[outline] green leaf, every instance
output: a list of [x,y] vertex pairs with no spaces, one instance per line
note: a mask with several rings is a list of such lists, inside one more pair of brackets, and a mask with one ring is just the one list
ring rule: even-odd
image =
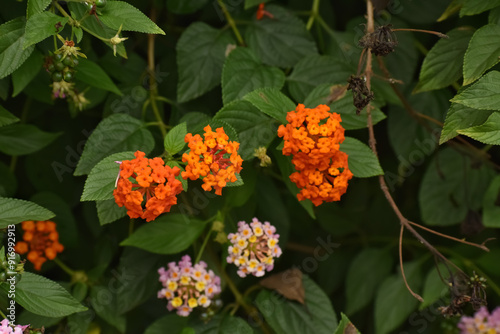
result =
[[16,177],[12,170],[4,163],[0,161],[0,197],[10,197],[15,194],[18,187],[18,182]]
[[[15,301],[21,305],[25,309],[35,314],[50,317],[60,317],[87,310],[87,308],[81,305],[77,300],[72,297],[68,291],[55,282],[44,277],[28,272],[22,273],[22,279],[16,284]],[[6,289],[6,285],[1,286]]]
[[301,333],[302,334],[330,334],[334,332],[338,324],[336,315],[331,305],[330,299],[328,297],[315,282],[310,279],[307,275],[302,275],[302,281],[305,291],[305,306],[296,302],[287,300],[281,295],[264,290],[259,293],[255,301],[257,307],[263,315],[266,321],[277,334]]
[[253,7],[258,6],[259,4],[268,2],[270,0],[245,0],[245,4],[244,9],[246,10]]
[[80,57],[79,60],[78,70],[75,74],[75,78],[91,86],[99,89],[103,89],[114,93],[121,96],[122,94],[121,92],[104,70],[98,65],[94,62]]
[[36,220],[43,221],[48,220],[54,217],[56,215],[54,213],[32,202],[27,201],[18,199],[10,198],[6,198],[0,197],[0,228],[6,228],[10,224],[17,224],[24,221],[31,220]]
[[25,36],[25,18],[20,17],[0,25],[0,79],[1,79],[9,75],[22,65],[26,59],[30,56],[34,49],[34,45],[25,49],[23,47]]
[[418,85],[415,88],[415,92],[423,92],[443,88],[448,86],[459,80],[462,76],[463,60],[470,40],[474,32],[470,27],[459,27],[448,32],[449,39],[441,39],[434,45],[425,58],[421,68]]
[[[445,299],[449,295],[450,287],[445,284],[442,280],[438,272],[438,267],[435,266],[428,272],[425,281],[422,294],[424,301],[420,304],[419,309],[422,310],[432,305],[441,298]],[[441,263],[438,263],[439,271],[445,280],[449,277],[448,272],[445,266]]]
[[500,52],[500,47],[494,41],[500,38],[500,26],[496,24],[489,24],[482,27],[475,32],[470,41],[466,54],[465,54],[463,66],[464,86],[469,84],[481,77],[483,73],[499,62]]
[[33,15],[43,12],[51,3],[53,1],[49,0],[28,0],[26,17],[29,18]]
[[458,94],[452,99],[449,101],[462,104],[471,108],[483,110],[500,110],[500,94],[497,93],[500,91],[500,72],[496,71],[490,71],[473,84]]
[[175,314],[169,314],[160,318],[153,323],[145,330],[144,334],[164,334],[167,327],[169,334],[181,334],[183,329],[187,326],[188,317],[182,317]]
[[128,238],[121,242],[120,246],[132,246],[143,249],[156,254],[173,254],[178,253],[186,249],[196,240],[203,230],[205,226],[204,222],[195,219],[191,219],[184,215],[176,214],[169,214],[158,217],[154,222],[145,224],[138,229]]
[[14,156],[26,155],[38,151],[47,146],[62,134],[60,133],[50,133],[42,131],[33,125],[23,124],[12,124],[1,128],[0,129],[0,151],[6,154]]
[[142,12],[128,3],[121,1],[110,1],[101,9],[101,13],[98,18],[107,26],[115,30],[122,28],[122,31],[132,31],[150,34],[158,34],[165,35],[165,32],[161,29]]
[[270,12],[274,17],[273,19],[265,18],[259,21],[254,17],[245,34],[245,39],[248,45],[255,53],[260,60],[265,64],[284,68],[293,66],[306,55],[317,54],[316,44],[310,34],[306,29],[305,24],[293,14],[284,8],[274,5],[266,6],[266,11]]
[[483,202],[483,220],[482,222],[485,227],[496,228],[500,228],[500,220],[498,219],[500,216],[500,176],[496,176],[491,182],[484,195]]
[[[353,104],[353,97],[351,91],[347,91],[343,97],[329,104],[328,98],[331,93],[331,89],[335,87],[338,88],[338,85],[328,84],[322,84],[313,89],[304,101],[304,105],[309,108],[314,108],[321,104],[328,104],[331,112],[335,112],[341,115],[342,122],[341,123],[342,127],[347,130],[361,129],[367,127],[367,114],[364,112],[359,115],[356,114],[356,108]],[[385,114],[378,108],[374,108],[371,113],[372,115],[372,124],[375,125],[386,118]]]
[[[362,309],[370,303],[383,280],[390,274],[393,262],[391,255],[386,250],[370,248],[367,248],[358,253],[354,260],[352,261],[345,280],[346,284],[346,313],[353,314]],[[365,279],[370,276],[369,280]]]
[[46,328],[48,328],[55,325],[65,318],[63,317],[57,317],[55,318],[51,317],[47,317],[35,314],[25,310],[23,310],[16,318],[16,322],[20,324],[23,323],[30,324],[31,328],[40,328],[43,326]]
[[1,127],[12,124],[18,122],[19,122],[19,118],[18,118],[8,111],[3,107],[0,104],[0,127]]
[[493,112],[488,118],[484,124],[460,130],[456,130],[460,134],[465,135],[485,144],[500,145],[500,112]]
[[355,68],[351,65],[335,57],[323,55],[312,55],[305,57],[296,64],[291,74],[287,79],[287,84],[291,95],[296,101],[301,102],[311,93],[316,86],[327,83],[332,84],[346,84],[351,74],[355,73]]
[[225,59],[225,53],[228,45],[234,43],[232,37],[226,32],[213,28],[202,22],[197,22],[192,24],[184,31],[179,40],[176,47],[179,76],[177,91],[178,102],[182,103],[198,97],[204,94],[219,84],[221,80],[222,69]]
[[442,144],[458,135],[458,130],[466,129],[472,127],[483,124],[494,111],[486,110],[481,110],[470,108],[461,104],[456,103],[452,103],[448,111],[440,137],[439,144]]
[[101,201],[111,199],[113,198],[113,191],[116,186],[115,186],[120,169],[118,161],[129,160],[134,159],[134,152],[119,152],[111,155],[103,159],[93,167],[87,178],[80,201]]
[[[112,278],[108,283],[107,285],[92,285],[90,292],[90,302],[93,308],[98,315],[109,324],[118,329],[119,333],[125,333],[127,320],[125,316],[118,314],[117,309],[119,307],[115,291],[120,288],[111,288],[115,285],[111,280],[116,280],[116,278]],[[119,286],[122,287],[121,283]]]
[[[341,320],[336,330],[333,334],[361,334],[352,323],[344,313],[341,313]],[[355,328],[356,332],[352,332]]]
[[490,9],[500,6],[500,0],[463,0],[462,3],[462,7],[460,11],[460,17],[462,17],[468,15],[474,15],[479,14]]
[[187,133],[187,123],[185,122],[177,125],[169,131],[165,137],[164,142],[164,147],[167,152],[171,155],[173,155],[181,151],[185,147],[186,143],[184,139]]
[[248,323],[242,319],[238,317],[234,317],[228,314],[224,315],[219,313],[212,318],[207,322],[199,320],[192,320],[196,317],[190,317],[190,321],[189,325],[193,328],[186,327],[180,334],[234,334],[234,333],[241,334],[253,334],[254,332]]
[[141,150],[147,154],[154,148],[154,140],[150,131],[144,128],[144,124],[140,121],[126,114],[114,114],[101,121],[92,133],[85,145],[84,149],[74,173],[76,176],[88,174],[96,164],[104,158],[114,153],[120,152]]
[[257,89],[249,93],[243,97],[243,101],[244,100],[248,101],[256,107],[262,112],[272,117],[282,123],[286,123],[286,116],[289,111],[295,110],[296,106],[292,100],[275,88],[260,88],[262,89]]
[[340,144],[340,151],[345,152],[348,156],[348,166],[354,176],[362,178],[366,177],[370,177],[378,175],[383,175],[384,173],[376,156],[368,146],[355,138],[345,137],[344,142]]
[[[399,273],[385,279],[378,289],[375,304],[374,316],[375,320],[375,332],[378,334],[386,334],[391,332],[404,322],[416,307],[419,302],[410,293],[406,287],[400,274]],[[422,274],[418,263],[404,263],[404,269],[406,278],[412,290],[418,292],[422,284]]]
[[35,50],[27,60],[15,71],[12,74],[13,90],[12,97],[14,97],[24,90],[24,89],[35,77],[38,73],[42,67],[43,61],[43,57],[41,53]]
[[[39,13],[30,16],[26,23],[25,36],[23,44],[23,49],[42,41],[47,38],[54,35],[62,30],[70,18],[62,17],[51,12],[46,11]],[[61,25],[60,29],[55,26],[60,24]]]
[[224,105],[234,100],[240,99],[246,94],[258,88],[271,87],[278,89],[283,87],[285,80],[285,75],[279,68],[262,65],[253,52],[247,48],[239,47],[229,53],[224,64],[222,75],[222,94]]
[[465,156],[450,148],[446,148],[436,154],[425,173],[420,186],[419,197],[420,209],[423,221],[429,225],[438,225],[442,226],[458,224],[464,220],[469,210],[477,210],[481,207],[482,199],[494,173],[486,166],[478,167],[469,157]]
[[116,203],[114,199],[110,199],[108,200],[100,201],[96,201],[97,213],[99,220],[101,226],[111,223],[127,215],[127,209],[124,207],[119,207]]
[[200,9],[207,4],[208,0],[171,0],[167,1],[167,9],[172,12],[176,14],[189,14],[195,12]]
[[275,121],[261,112],[249,102],[245,101],[234,101],[221,109],[214,117],[214,119],[223,121],[231,125],[236,131],[240,140],[240,146],[238,152],[244,161],[253,158],[254,150],[259,147],[267,147],[276,136],[276,128]]

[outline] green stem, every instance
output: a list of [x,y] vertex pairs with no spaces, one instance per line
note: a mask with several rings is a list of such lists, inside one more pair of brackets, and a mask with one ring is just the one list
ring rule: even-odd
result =
[[320,15],[317,15],[316,20],[330,36],[330,37],[335,38],[335,32],[328,25],[323,19]]
[[308,21],[306,27],[307,31],[311,29],[315,19],[318,17],[319,17],[319,8],[320,0],[313,0],[313,3],[311,13]]
[[223,1],[224,0],[218,0],[218,3],[223,12],[225,17],[232,29],[237,39],[239,44],[243,46],[244,45],[244,41],[239,31],[233,18],[232,17]]
[[[106,38],[103,37],[93,32],[85,27],[80,25],[81,22],[76,21],[60,6],[57,2],[53,2],[54,6],[59,10],[62,15],[69,18],[69,24],[73,26],[73,25],[77,26],[81,28],[88,33],[97,38],[105,42],[106,42],[110,43],[110,39]],[[83,16],[82,21],[87,17]],[[57,49],[57,42],[56,44],[56,51]]]
[[161,96],[156,96],[156,100],[161,101],[162,101],[171,105],[174,105],[175,103],[175,102],[165,97]]
[[0,310],[0,314],[5,320],[6,318],[6,317],[4,313]]
[[66,265],[58,258],[57,257],[53,259],[53,260],[60,268],[68,274],[73,277],[75,273],[75,271],[71,269]]
[[194,262],[194,264],[198,263],[199,262],[204,251],[208,241],[212,233],[212,232],[211,228],[206,235],[201,247]]

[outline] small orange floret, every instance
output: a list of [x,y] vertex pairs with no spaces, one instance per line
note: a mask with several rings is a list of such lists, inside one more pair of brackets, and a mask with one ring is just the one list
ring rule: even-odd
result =
[[204,183],[201,187],[206,191],[210,191],[214,188],[217,195],[221,195],[222,189],[229,183],[235,182],[237,179],[236,174],[241,172],[243,159],[238,154],[239,143],[231,141],[222,128],[217,128],[214,133],[208,124],[205,128],[204,138],[197,134],[193,136],[190,132],[184,137],[190,149],[189,153],[183,153],[182,162],[187,162],[186,171],[181,173],[183,178],[194,180],[202,178]]
[[114,191],[115,200],[119,207],[126,206],[128,214],[130,218],[142,218],[149,222],[153,220],[161,214],[170,211],[172,205],[177,204],[177,195],[183,190],[181,181],[175,179],[180,173],[180,169],[176,167],[165,166],[164,160],[158,157],[151,159],[147,159],[144,152],[138,151],[134,153],[135,159],[122,161],[120,165],[120,172],[117,187]]
[[287,117],[288,124],[278,127],[278,136],[284,138],[284,145],[282,151],[283,155],[293,155],[292,163],[297,171],[290,175],[290,179],[301,189],[297,196],[299,200],[309,199],[317,206],[325,202],[339,201],[341,196],[347,191],[348,182],[353,176],[348,167],[348,158],[347,154],[339,150],[339,144],[344,141],[344,128],[340,125],[341,119],[340,115],[336,113],[330,113],[330,108],[325,105],[320,105],[315,108],[305,108],[304,104],[299,104],[296,110],[288,112]]
[[270,18],[274,18],[274,16],[269,12],[264,9],[265,7],[265,3],[260,3],[258,9],[256,13],[256,16],[257,20],[260,20],[265,17],[263,16],[267,16]]
[[59,235],[56,229],[56,224],[51,221],[26,221],[21,224],[24,231],[23,240],[16,243],[15,247],[15,251],[20,254],[27,254],[27,259],[33,263],[35,270],[41,270],[41,267],[48,259],[53,260],[58,254],[64,250],[64,246],[59,243]]

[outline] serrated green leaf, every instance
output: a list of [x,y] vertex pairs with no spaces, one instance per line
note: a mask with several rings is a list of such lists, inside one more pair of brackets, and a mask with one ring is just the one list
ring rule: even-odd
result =
[[460,134],[465,135],[485,144],[496,145],[500,145],[500,112],[493,112],[488,118],[484,124],[456,131]]
[[18,118],[8,111],[3,107],[0,104],[0,127],[1,127],[12,124],[18,122],[19,122],[19,118]]
[[179,79],[177,91],[178,102],[185,102],[201,96],[219,84],[221,80],[222,69],[225,58],[225,53],[228,45],[234,43],[232,37],[226,32],[215,29],[202,22],[195,22],[186,29],[181,36],[176,46],[179,75]]
[[26,59],[30,56],[34,49],[34,45],[25,49],[23,47],[25,36],[25,18],[20,17],[0,25],[0,79],[1,79],[9,75],[22,65]]
[[320,55],[311,55],[306,57],[305,57],[296,64],[291,74],[287,79],[287,85],[291,95],[296,101],[301,102],[311,93],[314,88],[320,84],[330,83],[331,84],[345,84],[349,78],[355,71],[355,69],[352,65],[332,56]]
[[[375,308],[374,313],[376,334],[386,334],[391,332],[404,322],[416,307],[419,302],[410,293],[406,287],[401,275],[399,274],[386,278],[379,287],[375,302]],[[405,275],[409,285],[413,291],[418,292],[422,284],[422,276],[419,264],[415,262],[404,264]]]
[[[345,280],[346,284],[346,300],[347,298],[346,311],[350,315],[362,309],[370,303],[374,297],[377,290],[382,282],[391,272],[393,261],[391,256],[386,250],[370,248],[367,248],[358,253],[351,263]],[[369,280],[365,279],[370,276]]]
[[25,124],[12,124],[0,128],[0,151],[13,156],[17,156],[30,154],[39,150],[45,147],[54,141],[62,133],[50,133],[42,131],[33,125]]
[[348,156],[348,167],[355,177],[360,177],[360,178],[376,176],[377,175],[383,175],[384,173],[376,156],[368,146],[355,138],[345,137],[344,142],[340,144],[340,151],[345,152]]
[[114,153],[140,150],[148,154],[154,147],[154,140],[150,131],[144,128],[144,124],[140,121],[126,114],[114,114],[101,121],[91,135],[85,145],[84,149],[74,173],[76,176],[88,174],[96,164],[104,158]]
[[30,56],[17,70],[12,73],[12,77],[13,89],[12,97],[16,96],[23,91],[26,86],[33,80],[38,73],[42,67],[43,61],[43,57],[41,53],[35,50]]
[[132,31],[151,34],[158,34],[165,35],[165,32],[161,29],[143,13],[138,9],[128,3],[121,1],[110,1],[101,9],[101,13],[98,18],[107,26],[118,31],[122,27],[122,31]]
[[452,103],[447,113],[442,132],[440,137],[439,144],[442,144],[458,135],[457,130],[465,129],[482,124],[483,124],[494,111],[486,110],[481,110],[470,108],[461,104],[456,103]]
[[[30,16],[26,23],[25,36],[23,44],[23,49],[42,41],[47,38],[54,35],[62,30],[70,18],[62,17],[51,12],[46,11],[39,13]],[[61,25],[60,27],[56,28],[56,24],[57,26]]]
[[307,275],[302,275],[302,281],[305,292],[305,306],[296,302],[287,300],[282,296],[264,289],[259,293],[255,301],[257,307],[263,315],[266,321],[277,334],[299,333],[304,334],[330,334],[334,332],[338,325],[337,318],[330,301],[328,297],[314,281],[310,279]]
[[100,225],[105,225],[113,222],[127,215],[127,211],[126,207],[119,207],[116,203],[114,199],[107,200],[101,201],[96,201],[97,213]]
[[272,117],[282,123],[286,123],[286,114],[290,111],[295,110],[296,107],[293,101],[291,100],[285,95],[275,88],[263,88],[261,89],[257,89],[249,93],[243,97],[243,101],[244,100],[248,101],[256,107],[262,112]]
[[415,88],[415,92],[421,92],[439,89],[451,85],[462,77],[463,60],[470,40],[475,30],[468,27],[459,27],[448,32],[449,39],[441,39],[434,45],[425,58],[421,68],[418,85]]
[[229,139],[231,141],[241,142],[240,141],[238,134],[233,126],[223,120],[214,118],[209,122],[210,128],[211,126],[212,131],[216,131],[216,129],[222,127]]
[[462,7],[460,11],[460,17],[479,14],[490,9],[500,6],[500,0],[462,0]]
[[273,19],[267,18],[258,21],[255,17],[248,27],[245,34],[245,39],[249,47],[254,51],[257,56],[264,64],[280,67],[292,67],[305,56],[317,53],[316,45],[313,39],[307,30],[304,23],[293,14],[284,8],[274,5],[266,6],[266,11],[270,12],[274,17]]
[[[60,317],[87,310],[87,308],[83,306],[75,299],[71,296],[69,292],[58,284],[44,277],[28,272],[22,274],[22,279],[16,284],[15,301],[21,305],[25,309],[33,313],[44,316],[53,317]],[[6,290],[6,285],[1,286]]]
[[[440,262],[437,267],[433,267],[427,274],[423,288],[422,297],[425,300],[420,304],[419,309],[422,310],[429,306],[433,305],[435,302],[441,298],[445,298],[449,295],[450,287],[443,282],[440,276],[441,274],[444,280],[448,279],[449,274],[445,266]],[[437,271],[439,266],[439,272]]]
[[187,326],[188,317],[182,317],[175,314],[170,314],[160,318],[146,328],[144,334],[165,334],[165,329],[168,328],[169,334],[181,334],[183,329]]
[[77,70],[75,74],[75,78],[93,87],[106,90],[114,93],[121,96],[122,94],[121,92],[108,75],[101,67],[94,62],[83,58],[79,58],[79,64]]
[[187,123],[185,122],[177,125],[168,132],[164,139],[164,147],[167,152],[171,155],[173,155],[181,151],[185,147],[186,143],[184,139],[187,133]]
[[500,52],[500,47],[494,42],[500,38],[500,26],[496,24],[489,24],[482,27],[475,32],[471,39],[466,53],[464,58],[463,71],[464,80],[463,85],[468,85],[478,79],[486,71],[499,62]]
[[207,4],[208,0],[171,0],[167,1],[167,9],[172,12],[176,14],[189,14],[195,12],[200,9]]
[[468,210],[478,210],[481,206],[482,198],[493,176],[493,171],[484,165],[478,168],[473,161],[469,158],[450,148],[439,151],[429,165],[420,185],[419,200],[421,215],[424,222],[429,225],[438,225],[442,226],[458,224],[463,221],[466,217]]
[[482,222],[485,227],[496,228],[500,228],[500,191],[500,176],[496,176],[491,182],[484,195],[483,202],[483,220]]
[[253,158],[254,150],[259,147],[267,147],[276,136],[277,127],[274,120],[262,113],[248,101],[234,101],[221,109],[214,117],[215,120],[219,119],[233,126],[237,133],[240,141],[239,153],[243,160],[247,160]]
[[119,164],[115,162],[118,161],[129,160],[134,159],[134,152],[119,152],[111,155],[103,159],[92,168],[86,180],[83,192],[80,201],[101,201],[111,199],[113,198],[113,190],[115,189],[115,185],[120,169]]
[[[340,113],[342,121],[341,124],[344,129],[349,130],[367,128],[367,114],[364,112],[359,115],[356,112],[356,108],[353,104],[353,97],[351,91],[347,91],[344,97],[329,104],[330,110],[332,112]],[[309,108],[314,108],[321,104],[328,104],[331,91],[330,89],[337,85],[329,84],[322,84],[313,89],[304,101],[304,105]],[[372,124],[375,125],[386,118],[385,114],[378,108],[374,108],[371,113],[372,115]]]
[[240,99],[246,94],[258,88],[271,87],[278,89],[283,87],[285,80],[285,75],[281,70],[275,67],[270,67],[262,64],[251,50],[247,48],[239,47],[232,51],[228,56],[224,64],[222,75],[222,93],[223,101],[225,105],[232,101]]
[[54,217],[56,215],[54,213],[32,202],[27,201],[18,199],[10,198],[6,198],[0,197],[0,228],[6,228],[10,224],[17,224],[23,221],[32,220],[36,220],[43,221],[48,220]]
[[361,334],[348,318],[344,313],[341,313],[341,320],[336,331],[332,334]]
[[500,94],[497,93],[500,91],[500,72],[496,71],[491,71],[486,74],[475,83],[458,94],[452,99],[449,101],[456,103],[462,104],[471,108],[483,110],[500,110]]
[[156,254],[173,254],[178,253],[186,249],[196,240],[203,230],[205,226],[204,222],[195,219],[191,219],[185,215],[175,214],[169,214],[158,217],[154,222],[145,224],[139,228],[128,238],[121,242],[120,246],[131,246],[143,249]]
[[52,0],[28,0],[26,17],[29,18],[33,15],[42,12],[51,4]]

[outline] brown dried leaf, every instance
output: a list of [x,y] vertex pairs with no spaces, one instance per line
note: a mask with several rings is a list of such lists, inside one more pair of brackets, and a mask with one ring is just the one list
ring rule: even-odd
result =
[[359,332],[355,326],[351,323],[349,323],[344,329],[343,334],[357,334]]
[[293,268],[287,270],[283,272],[278,273],[268,277],[260,281],[260,284],[266,288],[271,289],[276,291],[288,299],[297,301],[302,304],[305,304],[305,290],[303,286],[302,273],[299,269]]
[[328,105],[334,102],[339,100],[344,97],[347,91],[347,85],[334,85],[330,87],[330,93],[327,98],[327,103]]

